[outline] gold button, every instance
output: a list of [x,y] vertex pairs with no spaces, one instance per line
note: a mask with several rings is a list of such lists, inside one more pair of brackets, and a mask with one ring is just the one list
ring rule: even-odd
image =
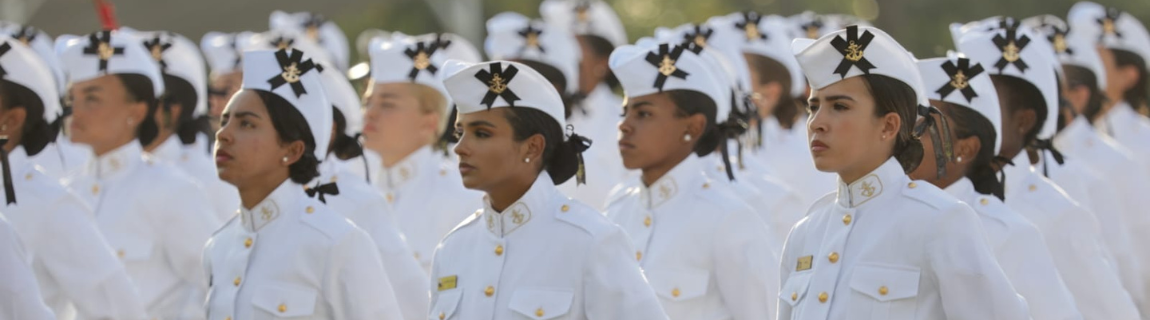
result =
[[495,291],[495,290],[493,286],[489,286],[484,290],[484,294],[488,297],[492,297]]
[[124,258],[126,253],[125,252],[123,249],[121,249],[117,251],[117,256],[120,258]]
[[330,180],[330,182],[334,183],[337,182],[338,178],[338,176],[332,176]]
[[234,279],[233,283],[235,286],[239,286],[241,282],[241,277],[238,276]]
[[702,187],[704,189],[709,189],[709,183],[704,183]]
[[650,227],[652,223],[652,218],[649,216],[647,216],[644,221],[644,225],[648,227]]
[[251,247],[253,243],[253,239],[249,237],[249,238],[246,239],[244,243],[246,249]]
[[797,301],[797,297],[798,298],[797,292],[793,292],[791,296],[792,301]]
[[1037,186],[1032,184],[1029,187],[1029,191],[1033,192],[1037,190]]
[[287,311],[287,306],[284,304],[280,304],[278,307],[278,311],[281,313],[283,313]]
[[93,194],[97,194],[98,193],[100,188],[99,187],[98,185],[93,185],[91,189],[91,191]]
[[889,291],[888,287],[884,286],[879,286],[881,287],[877,290],[879,294],[884,296],[888,294],[889,292]]
[[917,187],[917,184],[913,181],[908,184],[908,187],[912,189],[913,189]]
[[226,317],[225,320],[232,320],[232,318],[230,317]]
[[535,315],[540,318],[544,316],[544,311],[542,308],[538,308],[535,312]]
[[440,320],[444,320],[446,315],[444,314],[446,313],[442,312],[439,314],[439,318]]
[[442,168],[439,172],[440,177],[441,176],[445,176],[447,173],[447,171],[443,169]]
[[637,260],[641,260],[642,256],[642,253],[639,251],[637,251],[636,254],[636,258]]
[[31,180],[33,178],[33,174],[29,173],[27,175],[26,173],[25,179],[27,180]]
[[497,256],[501,256],[503,254],[504,250],[504,249],[502,245],[498,245],[495,249],[495,253]]
[[387,201],[390,203],[394,202],[394,195],[390,193],[386,195]]
[[852,221],[852,217],[849,213],[842,218],[842,223],[843,221],[844,225],[850,225],[850,224]]
[[571,208],[567,205],[563,205],[561,208],[561,212],[568,212],[570,209]]
[[674,288],[671,293],[673,297],[679,297],[681,293],[679,289],[680,288]]
[[315,207],[309,206],[306,208],[306,212],[309,214],[314,213],[315,209],[313,208]]
[[984,206],[989,204],[989,200],[985,198],[984,198],[980,200],[980,204]]
[[823,292],[819,294],[818,298],[821,304],[822,303],[826,303],[829,297],[829,295],[825,292]]
[[831,252],[833,253],[829,254],[828,259],[832,264],[837,262],[839,259],[839,254],[836,252]]
[[721,172],[724,171],[725,168],[724,167],[720,165],[721,166],[716,166],[716,170]]

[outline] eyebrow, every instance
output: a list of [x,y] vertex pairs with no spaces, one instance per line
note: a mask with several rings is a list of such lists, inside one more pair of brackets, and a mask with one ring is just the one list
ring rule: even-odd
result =
[[[834,96],[829,96],[824,98],[823,100],[829,101],[842,100],[848,100],[852,102],[853,102],[857,101],[852,98],[852,97],[844,95],[832,95]],[[818,99],[816,98],[812,98],[808,100],[808,104],[812,104],[818,101]]]
[[478,127],[483,126],[492,127],[496,127],[495,125],[487,121],[479,120],[478,121],[474,121],[467,124],[467,127]]
[[234,117],[236,118],[249,117],[253,117],[258,119],[262,119],[259,115],[253,112],[249,111],[241,111],[234,114],[234,115],[229,113],[225,113],[220,116],[223,118],[230,118]]
[[641,101],[629,105],[625,105],[623,109],[635,109],[641,107],[649,106],[653,105],[651,102],[647,101]]
[[90,86],[92,87],[87,87],[82,90],[81,91],[86,94],[89,94],[95,92],[104,90],[102,89],[104,88],[97,86]]

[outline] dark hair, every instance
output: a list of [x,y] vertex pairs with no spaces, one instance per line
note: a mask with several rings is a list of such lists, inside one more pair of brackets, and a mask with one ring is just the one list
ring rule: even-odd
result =
[[334,153],[339,159],[346,160],[363,155],[363,148],[359,143],[357,137],[348,136],[344,132],[347,127],[347,122],[341,111],[332,105],[334,122],[335,126],[334,139],[329,149],[329,153]]
[[940,103],[946,106],[942,111],[948,117],[956,139],[965,139],[971,137],[977,137],[981,146],[978,152],[969,165],[970,171],[966,172],[966,177],[971,180],[974,185],[975,190],[981,194],[991,194],[1004,200],[1004,188],[997,175],[997,171],[992,165],[996,156],[994,148],[997,136],[996,129],[988,119],[974,110],[964,106],[940,101]]
[[149,145],[157,138],[159,129],[154,117],[159,105],[159,101],[156,97],[152,80],[146,76],[138,74],[115,74],[125,87],[128,98],[128,102],[133,103],[144,102],[147,107],[147,113],[143,120],[137,127],[137,138],[142,145]]
[[1036,115],[1036,119],[1035,126],[1024,135],[1023,146],[1028,146],[1033,144],[1037,139],[1037,135],[1041,130],[1049,114],[1050,107],[1046,106],[1046,102],[1041,92],[1036,86],[1021,78],[1011,76],[997,75],[991,75],[992,82],[994,83],[997,92],[1006,94],[1000,94],[1000,101],[1001,105],[1006,106],[1010,112],[1014,112],[1024,109],[1030,109],[1034,111]]
[[912,87],[901,81],[891,77],[875,74],[862,75],[869,89],[875,103],[875,117],[881,117],[891,113],[896,113],[902,120],[896,138],[892,154],[900,164],[906,173],[914,171],[921,163],[924,151],[921,141],[914,134],[913,129],[917,120],[919,105],[917,101],[916,94]]
[[532,60],[513,60],[528,66],[542,75],[552,84],[556,87],[564,105],[565,115],[566,119],[570,117],[574,107],[583,101],[584,97],[580,94],[573,94],[566,92],[567,84],[567,79],[562,72],[557,68],[548,64]]
[[[588,35],[581,35],[577,38],[583,39],[590,49],[590,51],[605,59],[608,58],[615,48],[615,46],[608,40],[600,36]],[[613,90],[617,90],[621,85],[618,79],[613,72],[609,68],[603,81]]]
[[[776,110],[773,112],[777,115],[781,112],[788,116],[788,120],[793,119],[798,110],[794,99],[790,93],[793,85],[790,72],[783,64],[773,59],[757,54],[744,54],[750,68],[754,69],[759,76],[758,85],[776,82],[781,86],[782,91],[776,102]],[[779,109],[786,109],[780,111]]]
[[1072,88],[1080,86],[1084,86],[1089,90],[1090,94],[1085,107],[1081,112],[1091,123],[1101,115],[1101,110],[1106,98],[1099,88],[1097,75],[1089,69],[1078,66],[1063,64],[1064,75],[1067,80],[1067,87]]
[[697,114],[703,114],[706,118],[706,126],[701,136],[696,140],[696,144],[693,150],[698,156],[705,156],[715,151],[724,140],[723,135],[718,132],[716,120],[717,107],[715,101],[707,95],[698,91],[688,90],[670,90],[665,91],[677,108],[677,117],[688,117]]
[[25,86],[0,78],[0,104],[4,109],[19,108],[25,109],[26,114],[21,135],[21,144],[29,156],[36,155],[50,143],[55,141],[57,135],[43,117],[45,110],[42,99],[34,92]]
[[1114,49],[1112,51],[1114,55],[1116,66],[1123,67],[1131,66],[1136,68],[1139,73],[1139,78],[1134,86],[1123,93],[1123,99],[1135,109],[1141,112],[1146,112],[1146,108],[1150,107],[1147,104],[1150,99],[1150,74],[1148,74],[1146,61],[1137,54],[1126,50]]
[[318,167],[319,162],[314,153],[316,143],[306,119],[292,104],[276,94],[262,90],[253,90],[259,97],[266,107],[270,120],[278,134],[281,143],[288,143],[296,141],[302,141],[306,147],[299,160],[289,166],[289,176],[292,181],[299,184],[305,184],[319,176]]
[[175,132],[183,144],[187,145],[195,142],[198,133],[202,132],[207,133],[210,127],[206,117],[194,118],[194,111],[199,99],[194,87],[191,83],[181,78],[166,74],[162,75],[165,86],[165,94],[160,102],[161,107],[159,111],[164,113],[166,119],[170,114],[173,106],[177,104],[181,106],[181,111],[176,120]]
[[576,174],[579,169],[578,152],[566,146],[564,139],[564,129],[560,127],[559,123],[545,112],[534,108],[526,107],[509,107],[505,115],[513,130],[513,137],[516,142],[521,142],[537,134],[543,135],[545,146],[542,154],[540,171],[546,170],[555,184],[562,184]]

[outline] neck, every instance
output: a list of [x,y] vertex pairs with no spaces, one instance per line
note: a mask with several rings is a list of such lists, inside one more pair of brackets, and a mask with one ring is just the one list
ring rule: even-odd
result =
[[144,147],[144,150],[148,152],[152,152],[162,144],[167,141],[170,137],[174,135],[174,131],[167,129],[160,129],[156,138],[149,145]]
[[97,146],[98,145],[90,145],[95,156],[99,157],[104,155],[114,150],[130,143],[134,143],[136,136],[130,136],[125,139],[120,139],[114,143],[105,144]]
[[[7,135],[9,140],[6,145],[2,146],[5,152],[11,152],[15,148],[19,146],[22,142],[22,137],[17,130],[12,134]],[[16,128],[18,130],[21,128]]]
[[427,144],[420,144],[408,147],[403,150],[395,152],[381,152],[380,155],[382,159],[383,165],[386,168],[390,168],[401,162],[418,151],[424,147],[429,145]]
[[884,158],[877,161],[867,161],[867,163],[861,164],[853,168],[843,170],[838,172],[841,180],[848,185],[849,185],[860,179],[864,176],[874,171],[886,162],[888,158]]
[[534,183],[535,177],[529,179],[509,179],[514,181],[508,181],[509,183],[499,184],[499,189],[485,191],[490,200],[492,209],[498,212],[501,212],[518,200],[522,198],[530,189]]
[[670,157],[669,160],[646,168],[642,168],[641,180],[644,185],[649,187],[664,176],[670,171],[674,169],[677,165],[683,162],[686,158],[690,156],[690,151],[689,153]]
[[273,174],[253,182],[245,184],[242,187],[237,185],[240,195],[242,206],[247,209],[253,208],[265,199],[288,178],[286,167],[282,174]]

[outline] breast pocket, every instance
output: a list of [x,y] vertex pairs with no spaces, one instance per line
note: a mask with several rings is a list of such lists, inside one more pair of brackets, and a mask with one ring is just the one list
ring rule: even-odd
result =
[[850,302],[851,314],[858,315],[865,319],[913,319],[917,308],[917,299],[920,277],[920,271],[917,267],[899,266],[890,266],[867,264],[856,265],[851,277],[850,286],[854,293]]
[[146,261],[152,258],[154,247],[154,242],[150,239],[145,239],[130,237],[126,237],[121,239],[117,239],[114,243],[110,243],[115,251],[116,256],[125,262],[139,262]]
[[453,319],[462,297],[462,290],[456,289],[440,293],[436,302],[427,320],[440,320]]
[[652,287],[661,298],[674,302],[684,302],[701,297],[707,294],[709,283],[709,272],[704,270],[649,270],[646,274]]
[[574,296],[574,291],[570,289],[546,288],[521,288],[514,292],[508,308],[527,319],[545,320],[554,319],[566,319],[572,305]]
[[315,289],[277,285],[275,286],[264,286],[256,288],[252,301],[253,305],[257,309],[254,313],[256,319],[307,319],[314,314],[318,295]]

